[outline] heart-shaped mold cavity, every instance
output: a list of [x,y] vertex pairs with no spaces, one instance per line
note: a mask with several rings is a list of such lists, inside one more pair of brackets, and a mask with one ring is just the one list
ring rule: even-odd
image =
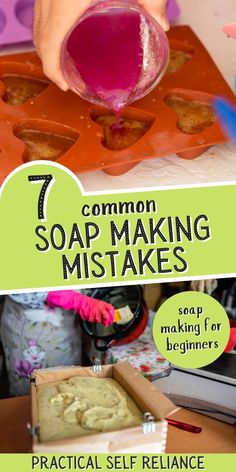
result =
[[195,47],[194,47],[190,44],[182,41],[170,39],[169,44],[170,42],[170,50],[169,63],[167,68],[166,75],[170,75],[175,73],[182,69],[185,65],[187,63],[191,60],[195,52]]
[[[23,141],[25,145],[25,151],[23,157],[23,162],[28,162],[36,160],[50,160],[54,161],[67,152],[75,143],[79,137],[79,133],[77,131],[63,128],[59,125],[52,123],[43,122],[38,124],[37,129],[34,128],[34,123],[27,123],[19,124],[14,131],[16,137]],[[48,131],[51,127],[53,131]]]
[[7,103],[11,105],[19,105],[24,103],[31,99],[35,98],[37,96],[48,87],[49,83],[45,80],[42,80],[30,77],[22,76],[11,74],[5,74],[0,77],[0,79],[4,84],[5,89],[2,96],[2,100]]
[[3,10],[0,7],[0,34],[2,33],[5,28],[7,21],[6,16]]
[[206,101],[197,100],[184,97],[177,94],[169,95],[164,100],[167,106],[175,111],[178,115],[177,126],[183,133],[192,135],[197,134],[202,132],[208,128],[216,122],[216,117],[214,114],[213,109],[210,103]]
[[28,162],[36,160],[50,160],[55,161],[67,151],[69,150],[76,140],[65,136],[44,132],[33,130],[23,130],[18,136],[24,143],[26,147],[26,150],[23,157],[24,162]]
[[29,29],[32,29],[33,23],[33,12],[34,0],[18,0],[15,7],[15,13],[16,17],[21,24],[25,27]]
[[103,127],[103,132],[102,143],[105,148],[115,151],[121,151],[133,145],[143,137],[151,127],[156,118],[151,115],[145,118],[139,113],[135,114],[127,110],[123,113],[118,124],[117,125],[115,115],[110,112],[100,111],[92,111],[91,116],[92,120]]
[[175,73],[181,69],[182,69],[185,64],[192,58],[192,54],[189,52],[182,51],[180,50],[170,49],[170,53],[168,66],[166,71],[166,75],[174,74]]

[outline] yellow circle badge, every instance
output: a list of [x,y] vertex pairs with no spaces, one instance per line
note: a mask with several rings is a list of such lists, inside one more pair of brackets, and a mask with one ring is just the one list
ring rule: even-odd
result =
[[180,367],[197,368],[210,364],[220,356],[224,350],[229,340],[230,330],[229,319],[224,309],[220,303],[210,296],[200,292],[191,291],[179,293],[170,298],[161,305],[155,317],[153,325],[153,337],[158,350],[168,361]]

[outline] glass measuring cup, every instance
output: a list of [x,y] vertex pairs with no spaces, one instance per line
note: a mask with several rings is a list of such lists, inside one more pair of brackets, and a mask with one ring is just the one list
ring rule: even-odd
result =
[[61,67],[66,80],[71,90],[77,93],[87,101],[113,109],[117,114],[125,106],[141,98],[147,94],[159,83],[165,72],[169,58],[169,47],[166,35],[161,27],[148,13],[133,0],[127,1],[106,0],[97,2],[89,8],[68,33],[63,43],[61,55]]

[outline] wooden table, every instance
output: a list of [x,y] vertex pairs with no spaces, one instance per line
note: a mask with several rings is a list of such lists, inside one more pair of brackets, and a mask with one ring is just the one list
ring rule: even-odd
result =
[[[171,417],[203,428],[202,432],[199,434],[188,433],[169,425],[166,453],[236,453],[236,427],[187,410],[181,409]],[[27,428],[27,424],[30,420],[30,397],[20,397],[0,401],[0,453],[22,453],[31,451],[31,439]]]

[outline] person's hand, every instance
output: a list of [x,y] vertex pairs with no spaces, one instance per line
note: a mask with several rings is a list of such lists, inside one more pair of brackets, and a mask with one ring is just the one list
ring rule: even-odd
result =
[[115,311],[114,307],[106,302],[83,295],[83,299],[78,312],[79,316],[84,320],[94,323],[102,323],[106,327],[112,324],[114,320]]
[[213,279],[209,279],[205,280],[197,280],[191,281],[190,287],[191,285],[191,290],[209,294],[209,295],[213,295],[212,294],[217,287],[217,280]]
[[169,22],[166,13],[167,0],[153,0],[155,1],[149,0],[138,0],[138,2],[142,7],[146,9],[149,14],[154,17],[157,22],[161,25],[164,30],[164,31],[168,31],[169,27]]
[[83,320],[88,321],[94,323],[102,323],[106,327],[112,324],[114,320],[115,310],[112,305],[101,300],[98,300],[72,290],[68,290],[62,291],[53,291],[48,293],[47,301],[47,305],[51,307],[60,307],[69,310],[73,311],[80,316]]
[[[78,19],[94,2],[90,0],[35,0],[34,21],[34,42],[37,51],[42,61],[44,73],[50,79],[57,84],[58,87],[65,91],[69,88],[60,67],[60,53],[62,43],[67,33]],[[167,30],[169,26],[165,13],[167,0],[138,0],[138,3],[142,6],[160,23],[164,30]]]
[[62,43],[67,33],[76,21],[92,3],[92,1],[86,0],[35,0],[34,11],[34,30],[33,34],[34,42],[38,54],[42,61],[44,73],[50,79],[57,84],[58,87],[65,91],[69,88],[65,80],[60,67],[60,53]]

